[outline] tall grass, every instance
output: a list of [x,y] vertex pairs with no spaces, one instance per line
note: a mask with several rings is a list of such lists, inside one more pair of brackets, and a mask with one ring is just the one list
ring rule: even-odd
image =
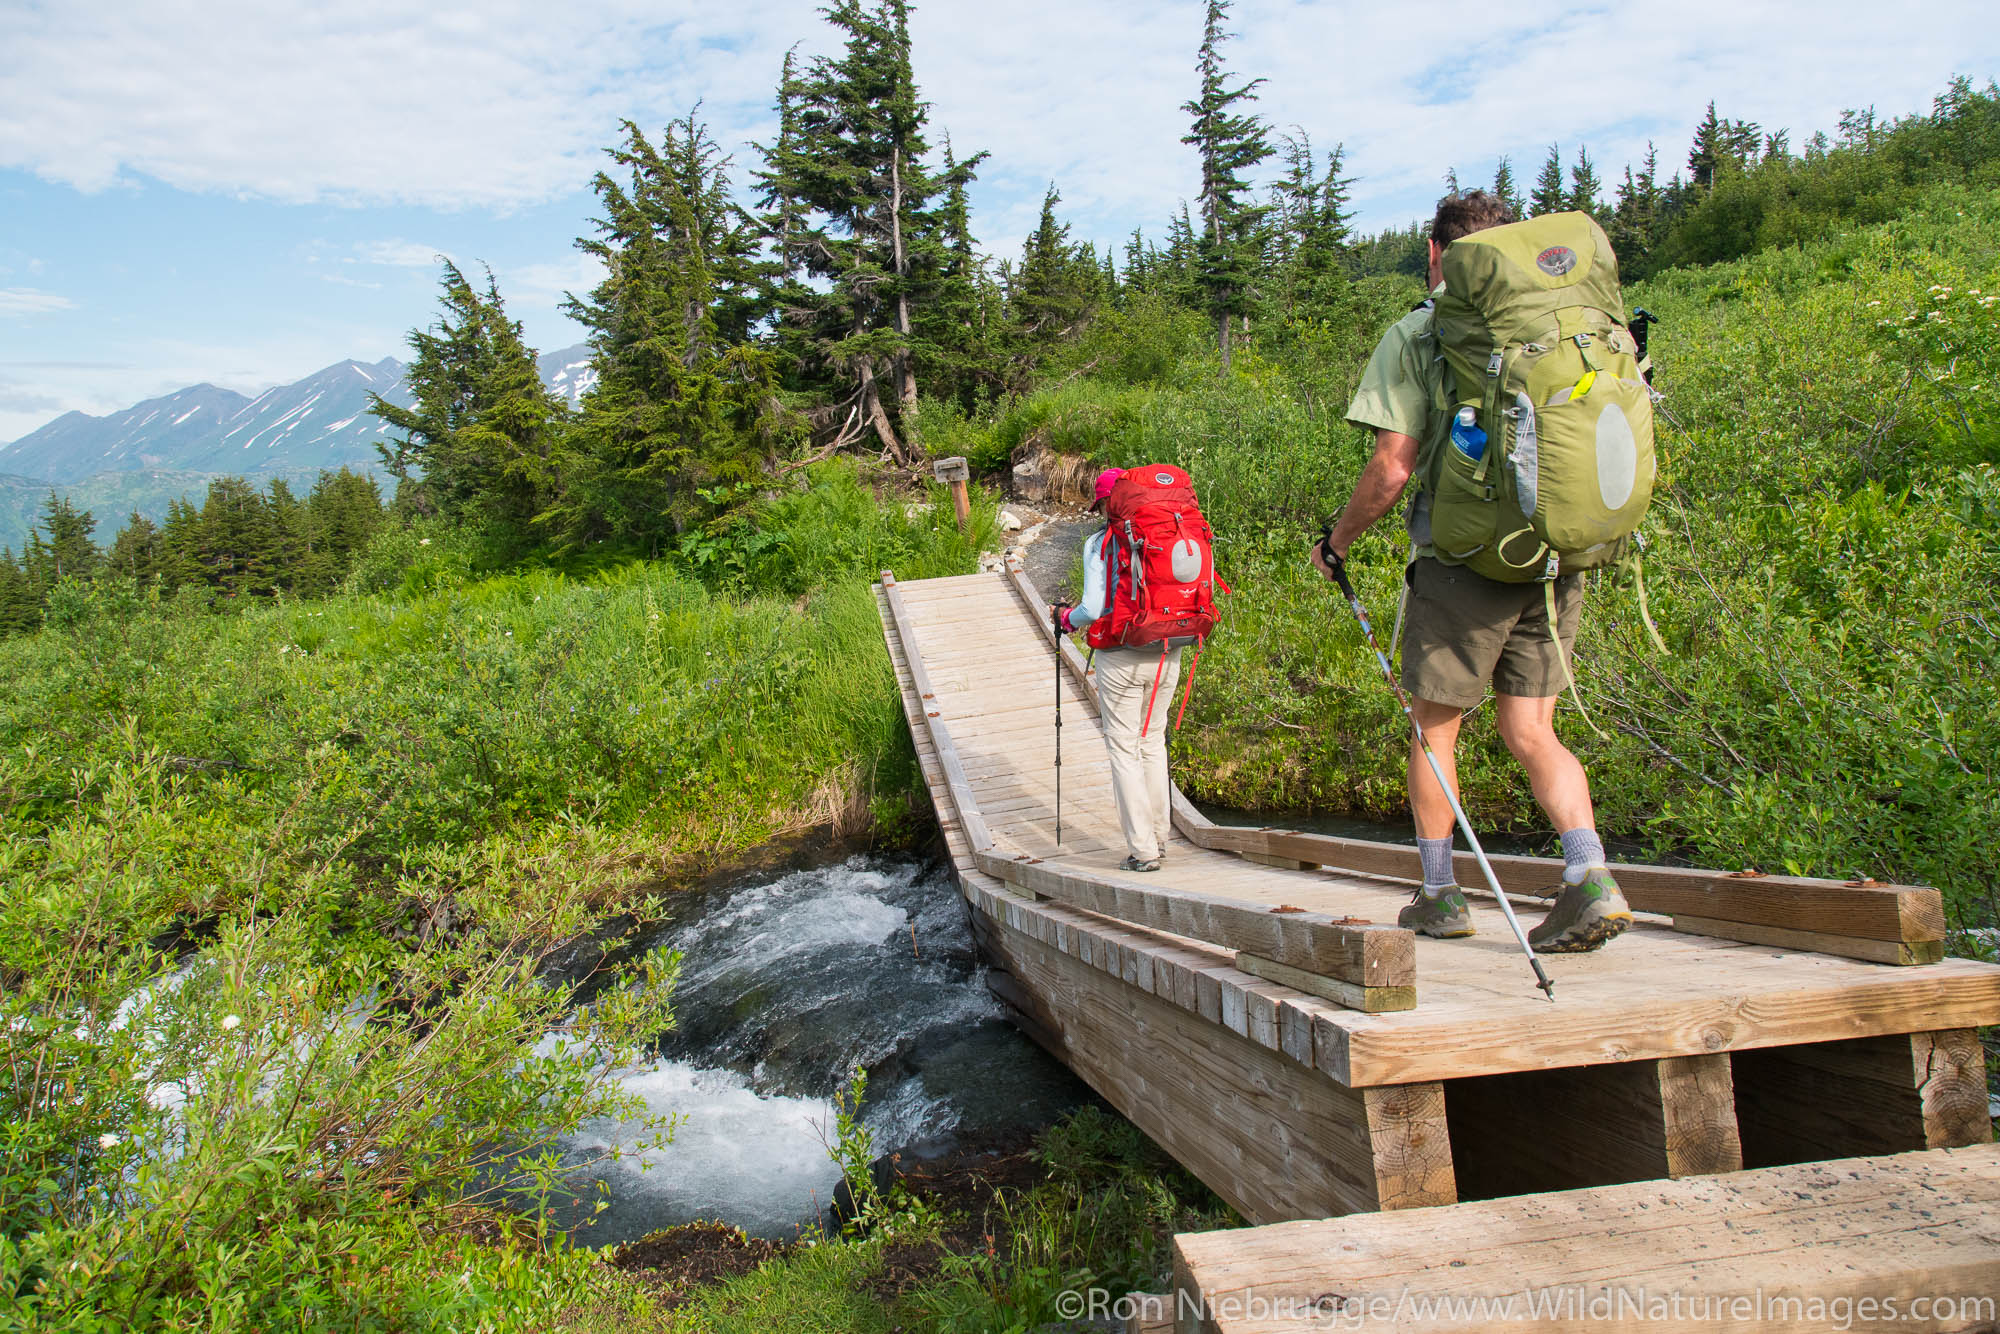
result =
[[[618,564],[576,576],[542,569],[479,579],[475,547],[441,527],[391,536],[362,563],[350,595],[213,619],[109,585],[69,588],[48,631],[0,643],[0,1329],[549,1328],[625,1323],[641,1306],[548,1233],[540,1201],[560,1174],[548,1151],[559,1135],[595,1115],[640,1115],[611,1077],[669,1023],[674,959],[613,953],[580,975],[572,964],[608,916],[642,922],[659,913],[661,878],[788,829],[840,819],[893,831],[922,793],[867,579],[884,564],[912,576],[966,572],[995,507],[982,495],[973,533],[959,534],[947,500],[875,495],[852,469],[834,467],[756,505],[739,527],[702,535],[730,549],[721,560]],[[471,1246],[469,1229],[512,1231],[522,1249]]]
[[[1563,734],[1588,764],[1604,827],[1715,864],[1939,885],[1956,928],[1994,925],[2000,863],[1985,852],[2000,809],[1992,757],[2000,746],[2000,478],[2000,269],[1995,250],[2000,204],[1990,193],[1941,191],[1919,212],[1892,224],[1632,288],[1627,301],[1659,313],[1653,344],[1668,413],[1660,427],[1663,473],[1645,569],[1653,609],[1673,651],[1660,657],[1641,631],[1634,589],[1612,577],[1594,579],[1577,656],[1581,695],[1608,736],[1600,740],[1568,704],[1558,713]],[[1143,383],[1078,377],[1014,406],[995,422],[996,438],[1084,453],[1107,465],[1169,460],[1190,469],[1218,533],[1218,569],[1235,587],[1175,750],[1182,778],[1210,799],[1253,808],[1334,809],[1399,819],[1405,809],[1403,723],[1342,603],[1306,564],[1318,525],[1344,502],[1372,443],[1340,418],[1376,333],[1404,307],[1380,286],[1336,321],[1267,325],[1227,380],[1204,353]],[[1468,807],[1481,823],[1547,834],[1518,770],[1491,731],[1474,723],[1461,762]],[[1395,621],[1405,549],[1400,516],[1384,520],[1353,552],[1356,581],[1384,631]]]

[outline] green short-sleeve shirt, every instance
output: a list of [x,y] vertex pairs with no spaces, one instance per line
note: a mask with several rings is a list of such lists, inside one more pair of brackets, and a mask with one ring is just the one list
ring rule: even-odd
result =
[[1435,342],[1420,337],[1428,328],[1432,313],[1428,302],[1392,325],[1377,344],[1345,416],[1351,425],[1372,431],[1385,429],[1421,440],[1427,435],[1432,409],[1432,379],[1439,370],[1425,363],[1436,358]]
[[[1428,301],[1387,329],[1375,348],[1345,417],[1350,424],[1372,432],[1386,429],[1427,443],[1444,415],[1437,412],[1433,405],[1434,388],[1447,372],[1434,340],[1424,336],[1429,329],[1432,311]],[[1430,544],[1429,497],[1420,485],[1412,490],[1406,518],[1412,545],[1417,555],[1433,555]]]

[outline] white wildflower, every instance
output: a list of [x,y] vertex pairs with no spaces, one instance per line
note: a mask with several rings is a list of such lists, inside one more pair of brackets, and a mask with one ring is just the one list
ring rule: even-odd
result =
[[222,1029],[226,1031],[234,1030],[241,1025],[243,1021],[239,1015],[229,1014],[224,1017],[221,1022]]
[[116,1135],[106,1133],[99,1136],[97,1141],[100,1149],[109,1150],[118,1146],[123,1141]]
[[431,539],[427,538],[424,538],[419,540],[418,546],[427,546],[431,544]]

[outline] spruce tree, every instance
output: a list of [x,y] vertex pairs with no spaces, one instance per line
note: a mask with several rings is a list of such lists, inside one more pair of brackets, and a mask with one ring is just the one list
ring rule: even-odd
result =
[[22,566],[17,562],[11,548],[0,548],[0,638],[33,632],[41,624],[42,604]]
[[1690,181],[1697,190],[1712,187],[1720,168],[1725,154],[1723,125],[1717,114],[1715,101],[1708,102],[1705,118],[1697,127],[1688,160]]
[[1514,217],[1519,218],[1527,216],[1512,169],[1510,156],[1503,155],[1498,159],[1492,191],[1495,197],[1504,202]]
[[157,525],[135,510],[115,537],[105,562],[105,572],[112,576],[129,580],[140,587],[150,583],[159,571],[161,535]]
[[1188,206],[1183,200],[1177,213],[1169,217],[1166,246],[1161,256],[1157,289],[1161,294],[1182,305],[1198,307],[1201,299],[1199,242],[1193,224]]
[[1760,126],[1753,122],[1720,118],[1711,99],[1701,123],[1697,126],[1688,161],[1690,184],[1696,192],[1710,190],[1723,173],[1744,168],[1754,159],[1762,141]]
[[305,503],[311,518],[311,529],[316,547],[328,554],[338,575],[343,575],[381,527],[385,518],[380,489],[374,477],[343,467],[337,471],[322,471]]
[[808,209],[793,180],[784,170],[800,150],[799,105],[804,89],[798,74],[795,45],[785,53],[774,105],[778,119],[778,134],[772,146],[756,145],[765,160],[766,168],[750,173],[758,188],[759,221],[773,253],[776,285],[783,289],[797,280],[805,266],[804,250]]
[[1105,297],[1105,279],[1092,246],[1078,246],[1069,241],[1069,227],[1057,220],[1056,207],[1062,197],[1052,182],[1046,192],[1036,230],[1026,240],[1019,269],[1010,270],[1007,292],[1012,331],[1013,385],[1025,388],[1025,375],[1050,349],[1080,329]]
[[284,478],[275,478],[267,485],[265,501],[269,517],[271,552],[270,561],[271,581],[275,589],[291,592],[296,589],[301,562],[310,548],[307,512]]
[[1572,210],[1584,212],[1594,217],[1599,215],[1601,206],[1598,197],[1602,187],[1598,176],[1588,154],[1587,147],[1579,148],[1578,157],[1570,172],[1571,186],[1566,206]]
[[204,562],[202,553],[203,535],[201,512],[183,497],[169,502],[166,518],[161,528],[158,549],[158,572],[165,590],[171,592],[185,586],[210,587],[209,568]]
[[1192,116],[1191,130],[1181,141],[1197,148],[1201,167],[1201,230],[1196,240],[1197,282],[1202,305],[1216,322],[1223,371],[1230,369],[1232,317],[1248,315],[1260,269],[1264,207],[1251,203],[1245,175],[1273,154],[1263,118],[1234,108],[1254,100],[1262,78],[1232,87],[1219,50],[1230,34],[1224,29],[1231,0],[1207,0],[1203,37],[1196,64],[1200,79],[1198,95],[1181,108]]
[[971,180],[984,153],[956,161],[941,175],[926,166],[928,105],[919,98],[912,68],[907,0],[880,0],[871,11],[858,0],[837,0],[822,13],[846,38],[841,56],[816,58],[794,87],[795,136],[764,150],[766,190],[810,212],[799,244],[806,271],[814,281],[810,299],[799,299],[780,312],[778,339],[800,369],[804,386],[825,398],[818,426],[832,448],[844,447],[872,429],[888,455],[906,463],[911,457],[891,416],[906,413],[918,399],[916,325],[949,245],[930,205],[942,190]]
[[972,235],[967,187],[971,178],[961,170],[948,135],[944,145],[940,200],[933,210],[918,215],[913,255],[911,288],[918,300],[913,307],[913,373],[937,396],[954,401],[967,411],[974,409],[981,394],[997,391],[1001,383],[998,345],[1004,296],[991,279]]
[[570,550],[602,540],[650,551],[710,512],[731,486],[751,480],[769,457],[774,355],[732,336],[731,324],[743,321],[759,284],[753,256],[757,228],[730,201],[728,161],[693,112],[666,129],[657,148],[632,122],[625,122],[626,142],[608,153],[627,174],[623,182],[602,171],[593,182],[605,215],[596,222],[597,234],[576,244],[603,264],[607,275],[587,297],[572,297],[564,308],[589,330],[597,379],[565,436],[558,468],[562,489],[537,522]]
[[1133,291],[1149,292],[1153,289],[1155,269],[1158,263],[1157,253],[1146,241],[1140,228],[1136,226],[1124,247],[1125,270],[1124,281],[1126,287]]
[[40,598],[64,578],[87,579],[95,573],[103,555],[91,537],[97,523],[90,512],[77,509],[68,499],[52,490],[44,503],[37,528],[30,529],[22,566]]
[[1336,145],[1328,156],[1323,175],[1304,130],[1284,139],[1285,174],[1273,189],[1273,213],[1277,220],[1271,257],[1278,270],[1285,311],[1293,313],[1303,306],[1322,310],[1339,305],[1346,298],[1352,222],[1348,210],[1352,180],[1343,176],[1344,145]]
[[283,543],[268,501],[242,477],[226,476],[212,480],[199,517],[198,557],[206,573],[207,582],[226,598],[243,599],[272,593],[277,587]]
[[411,487],[419,511],[473,520],[516,542],[524,539],[526,528],[547,503],[553,487],[553,446],[561,409],[541,383],[533,349],[525,345],[519,323],[508,318],[490,270],[484,294],[473,287],[454,263],[445,260],[440,282],[443,316],[433,329],[412,331],[409,341],[415,355],[405,375],[415,403],[407,409],[371,394],[371,410],[398,434],[376,447],[390,473]]
[[1569,195],[1564,186],[1559,145],[1552,144],[1531,196],[1529,210],[1530,216],[1538,216],[1563,210],[1568,206]]
[[1614,208],[1605,225],[1619,262],[1621,273],[1628,277],[1643,276],[1650,271],[1651,254],[1659,235],[1661,194],[1657,179],[1657,152],[1650,140],[1640,172],[1636,174],[1627,165]]

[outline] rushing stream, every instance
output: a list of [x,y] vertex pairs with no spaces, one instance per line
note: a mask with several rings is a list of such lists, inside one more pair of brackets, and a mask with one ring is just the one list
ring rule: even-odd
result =
[[[824,1146],[832,1135],[833,1096],[858,1064],[870,1074],[863,1116],[878,1152],[928,1152],[970,1136],[1043,1125],[1090,1096],[1082,1084],[1008,1025],[986,986],[958,893],[945,870],[916,861],[857,856],[829,864],[753,877],[687,896],[654,941],[683,953],[682,975],[674,997],[675,1029],[660,1040],[657,1064],[624,1077],[652,1111],[684,1117],[670,1145],[599,1168],[610,1203],[586,1237],[601,1246],[696,1218],[718,1218],[757,1234],[783,1237],[827,1207],[840,1176]],[[638,1127],[601,1121],[585,1127],[569,1147],[586,1152],[638,1138]]]

